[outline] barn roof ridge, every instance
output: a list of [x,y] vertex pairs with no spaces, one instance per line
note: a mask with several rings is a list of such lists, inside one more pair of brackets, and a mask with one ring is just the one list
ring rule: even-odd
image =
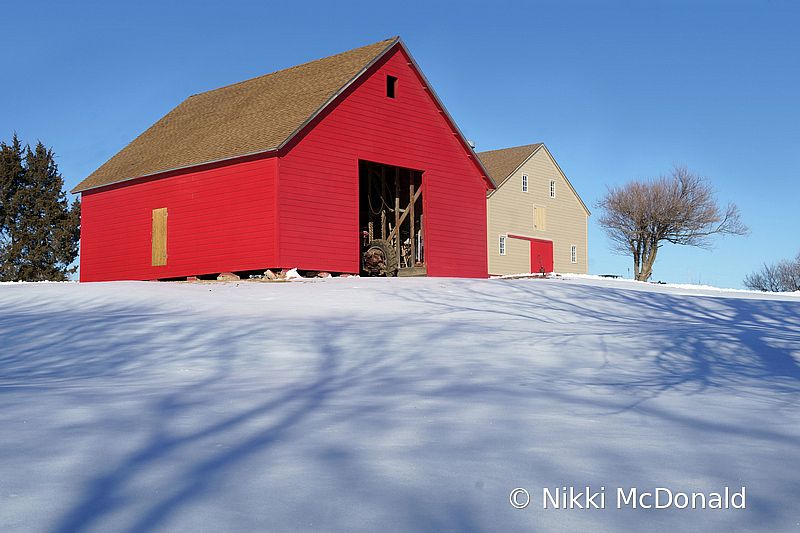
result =
[[397,36],[379,42],[189,96],[185,100],[137,137],[70,191],[76,193],[125,181],[181,169],[280,149],[387,52],[399,43],[405,49],[401,39]]

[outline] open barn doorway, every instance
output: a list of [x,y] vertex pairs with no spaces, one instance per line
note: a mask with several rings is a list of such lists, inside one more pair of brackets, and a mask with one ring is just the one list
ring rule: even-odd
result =
[[361,241],[361,274],[369,276],[425,276],[427,272],[425,258],[423,198],[423,171],[359,160],[359,225]]

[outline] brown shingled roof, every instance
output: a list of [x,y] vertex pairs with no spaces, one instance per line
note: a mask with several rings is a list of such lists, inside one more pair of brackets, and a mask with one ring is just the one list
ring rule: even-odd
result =
[[277,149],[287,142],[296,132],[400,39],[395,37],[374,44],[189,97],[129,144],[73,189],[73,193],[138,177],[225,159]]
[[497,184],[499,185],[506,179],[536,151],[543,143],[534,144],[490,151],[476,153],[486,169]]

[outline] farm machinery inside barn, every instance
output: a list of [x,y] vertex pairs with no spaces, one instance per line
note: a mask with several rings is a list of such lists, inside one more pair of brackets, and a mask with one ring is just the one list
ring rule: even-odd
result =
[[361,274],[369,276],[425,276],[427,272],[424,253],[424,223],[422,190],[423,172],[415,170],[365,161],[359,161],[359,224],[361,241]]

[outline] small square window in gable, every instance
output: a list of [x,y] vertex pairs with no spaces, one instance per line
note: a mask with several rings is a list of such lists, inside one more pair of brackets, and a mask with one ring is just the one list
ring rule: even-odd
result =
[[398,78],[387,74],[386,79],[386,96],[393,99],[396,98],[396,95]]

